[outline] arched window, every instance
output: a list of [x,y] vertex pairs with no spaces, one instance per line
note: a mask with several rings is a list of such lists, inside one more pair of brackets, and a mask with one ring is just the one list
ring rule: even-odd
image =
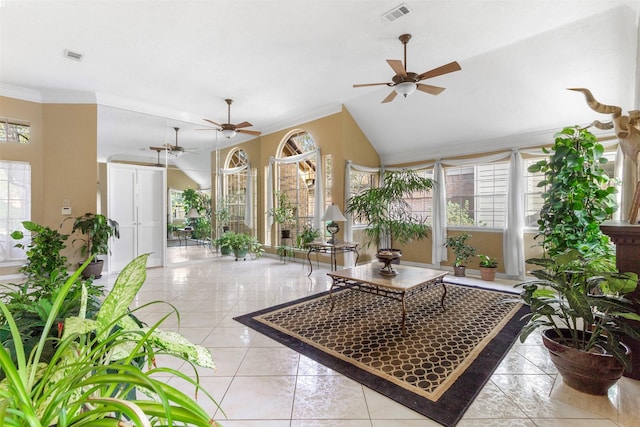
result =
[[222,170],[222,181],[221,196],[218,201],[217,211],[218,228],[226,227],[235,232],[244,232],[255,235],[253,224],[255,223],[255,213],[252,207],[255,206],[255,191],[253,191],[255,179],[255,171],[251,167],[247,154],[243,149],[236,148],[230,152],[224,164],[225,166]]
[[[292,206],[293,218],[285,223],[276,223],[277,239],[271,239],[272,244],[295,245],[297,236],[305,226],[312,226],[316,229],[320,229],[320,218],[324,210],[323,178],[320,151],[312,137],[308,132],[301,130],[296,130],[289,133],[282,141],[277,150],[276,157],[271,159],[270,166],[273,175],[272,196],[271,203],[275,203],[275,207],[284,200]],[[290,230],[289,237],[281,238],[288,235],[281,233],[282,230]],[[274,219],[272,215],[267,225],[270,226]],[[273,209],[273,204],[269,207]]]

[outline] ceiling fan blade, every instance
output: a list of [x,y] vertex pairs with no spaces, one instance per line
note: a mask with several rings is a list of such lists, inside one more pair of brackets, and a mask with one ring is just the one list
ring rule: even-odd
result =
[[394,90],[381,102],[383,103],[387,103],[393,101],[397,94],[398,93]]
[[249,127],[253,126],[252,124],[246,121],[244,121],[236,125],[235,126],[236,129],[245,127]]
[[363,87],[373,86],[384,85],[388,85],[391,83],[371,83],[369,84],[354,84],[353,86],[354,88]]
[[437,95],[446,89],[442,87],[434,86],[420,83],[418,84],[417,85],[417,90],[428,93],[433,95]]
[[418,77],[418,81],[434,77],[452,72],[461,70],[460,65],[455,61],[444,65],[433,69],[419,75]]
[[398,60],[387,60],[388,65],[389,64],[396,74],[405,77],[407,76],[406,70],[404,68],[402,61]]
[[150,146],[149,149],[155,151],[159,153],[159,152],[164,151],[168,148],[164,147],[160,147]]
[[205,118],[206,119],[202,119],[205,121],[217,126],[222,127],[222,125],[220,125],[220,124],[213,121]]
[[242,133],[259,136],[260,134],[261,136],[261,132],[257,131],[247,130],[241,129],[237,129],[239,130],[235,130],[239,133]]

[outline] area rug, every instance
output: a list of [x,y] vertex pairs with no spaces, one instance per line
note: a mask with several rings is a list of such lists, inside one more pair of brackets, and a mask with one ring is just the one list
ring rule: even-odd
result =
[[343,289],[333,293],[335,303],[334,310],[330,312],[331,302],[327,292],[234,318],[240,322],[318,362],[446,426],[454,427],[510,348],[524,324],[520,319],[527,309],[520,304],[507,301],[513,294],[457,285],[446,284],[447,291],[443,309],[440,304],[443,289],[441,285],[429,288],[407,299],[406,335],[401,335],[401,302],[392,299],[351,289]]

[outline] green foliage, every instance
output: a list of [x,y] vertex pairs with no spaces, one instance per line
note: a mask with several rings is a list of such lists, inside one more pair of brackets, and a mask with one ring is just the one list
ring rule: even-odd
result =
[[86,213],[83,215],[75,218],[73,223],[72,232],[79,232],[85,237],[74,239],[73,243],[78,241],[82,243],[80,250],[83,257],[88,256],[106,255],[109,251],[109,239],[112,237],[119,238],[119,223],[100,214]]
[[445,246],[451,248],[454,253],[455,257],[454,265],[457,267],[460,266],[465,266],[469,259],[475,255],[476,250],[477,249],[465,242],[472,236],[464,232],[456,236],[448,237],[445,242]]
[[[173,333],[166,335],[157,330],[161,321],[149,328],[141,327],[130,318],[127,309],[144,280],[146,272],[146,254],[133,261],[123,270],[95,320],[84,318],[84,310],[80,310],[79,316],[66,318],[62,337],[54,339],[55,346],[51,346],[51,331],[57,329],[60,310],[69,292],[89,260],[64,283],[49,310],[43,330],[32,352],[25,352],[14,315],[4,303],[0,302],[0,308],[15,343],[16,362],[5,348],[0,348],[0,367],[7,377],[0,384],[0,408],[3,425],[36,427],[41,426],[116,426],[125,419],[138,426],[187,424],[197,426],[211,426],[211,418],[193,399],[166,383],[162,375],[173,375],[190,384],[213,401],[212,397],[199,387],[198,380],[170,368],[152,368],[147,370],[137,364],[136,359],[153,360],[156,353],[169,353],[200,366],[214,366],[207,349],[192,344]],[[152,396],[154,400],[129,398],[133,387],[139,392]],[[54,348],[51,356],[45,360],[42,355],[49,348]]]
[[320,231],[316,229],[310,225],[305,225],[300,233],[296,236],[296,247],[303,249],[306,248],[306,245],[312,242],[320,237],[321,235]]
[[255,238],[246,233],[237,233],[232,231],[228,231],[221,234],[215,241],[216,246],[221,249],[227,249],[237,254],[242,250],[253,253],[258,258],[265,252],[261,243]]
[[351,197],[347,202],[346,211],[354,216],[357,221],[367,224],[364,232],[369,239],[368,244],[374,243],[379,248],[383,239],[389,237],[392,248],[396,243],[403,244],[429,236],[429,227],[426,223],[426,218],[417,217],[413,214],[411,206],[406,200],[415,192],[428,191],[433,187],[432,179],[422,177],[414,170],[406,169],[399,171],[393,171],[385,173],[383,186],[368,188],[362,192]]
[[[65,242],[69,237],[62,234],[56,230],[40,225],[30,221],[25,221],[21,223],[25,229],[31,232],[31,241],[28,245],[16,244],[15,246],[26,251],[27,263],[18,270],[30,277],[40,277],[45,278],[50,276],[52,272],[67,268],[66,267],[67,258],[61,255],[61,251],[66,247]],[[15,240],[20,240],[24,238],[24,234],[20,231],[14,231],[10,236]]]
[[451,225],[460,226],[466,226],[464,225],[474,226],[475,224],[474,219],[470,217],[469,212],[470,212],[469,201],[465,200],[463,206],[459,203],[450,201],[447,202],[447,224]]
[[268,211],[268,215],[272,217],[274,222],[285,226],[289,225],[293,223],[295,219],[295,206],[291,202],[286,192],[275,192],[276,201],[276,205]]
[[215,215],[216,223],[218,227],[227,226],[230,220],[229,200],[225,198],[219,198],[216,208]]
[[186,215],[193,207],[201,217],[195,218],[187,218],[186,222],[188,226],[192,227],[192,237],[195,239],[205,239],[211,237],[211,231],[212,209],[211,197],[206,193],[192,189],[185,189],[182,194],[182,198]]
[[544,173],[545,177],[537,186],[548,188],[543,194],[544,203],[540,213],[537,238],[542,237],[542,245],[551,257],[564,252],[568,249],[575,249],[584,255],[589,254],[602,255],[613,259],[613,250],[607,236],[602,233],[599,226],[603,221],[610,219],[618,207],[615,196],[616,190],[611,180],[602,166],[608,160],[603,156],[604,148],[597,141],[595,136],[586,130],[575,127],[567,127],[555,136],[555,143],[551,150],[544,150],[550,154],[549,159],[542,160],[530,166],[527,170],[532,173]]
[[488,255],[481,254],[477,256],[480,258],[479,266],[481,267],[488,268],[497,268],[498,264],[497,260],[494,258],[489,257]]
[[563,344],[585,351],[595,350],[599,347],[603,348],[628,368],[630,363],[619,345],[621,337],[626,335],[636,340],[640,339],[640,331],[635,330],[627,320],[640,321],[640,316],[635,313],[632,302],[622,296],[634,291],[638,282],[638,277],[635,273],[595,272],[592,266],[600,264],[596,260],[602,255],[584,256],[575,249],[570,249],[552,259],[530,259],[526,262],[544,267],[530,272],[538,279],[517,285],[524,289],[520,295],[520,300],[530,307],[531,312],[523,317],[530,320],[521,332],[520,339],[523,343],[532,331],[540,327],[553,328],[559,336],[564,336],[559,329],[569,329],[571,338]]

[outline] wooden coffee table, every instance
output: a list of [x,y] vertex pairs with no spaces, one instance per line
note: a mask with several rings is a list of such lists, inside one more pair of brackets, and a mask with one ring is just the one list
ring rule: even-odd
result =
[[405,299],[432,286],[441,284],[443,288],[443,294],[441,298],[441,307],[445,310],[444,301],[446,294],[446,288],[443,278],[449,273],[446,271],[400,265],[394,267],[398,274],[394,276],[385,276],[380,274],[381,265],[377,263],[371,263],[328,273],[333,282],[329,291],[332,312],[335,302],[333,294],[334,288],[349,288],[394,299],[400,301],[402,305],[402,334],[405,335],[406,309]]

